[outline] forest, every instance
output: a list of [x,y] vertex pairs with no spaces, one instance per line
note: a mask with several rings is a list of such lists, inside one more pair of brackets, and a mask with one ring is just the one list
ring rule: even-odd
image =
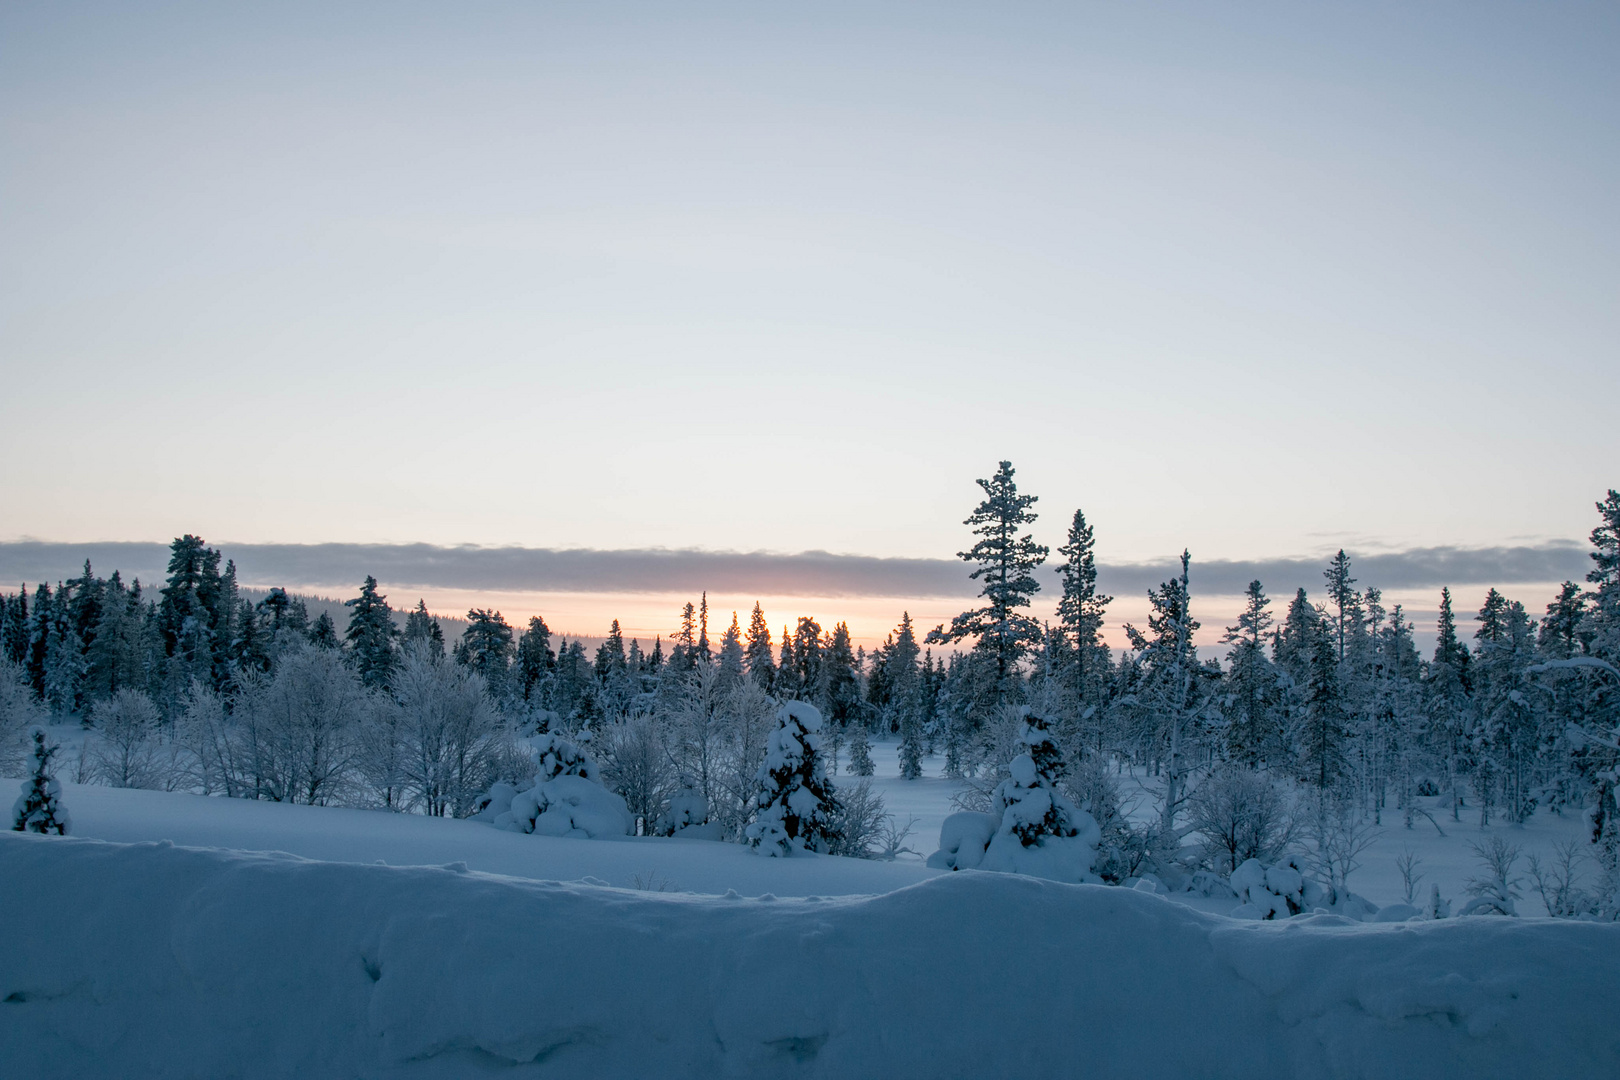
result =
[[[85,566],[77,577],[0,597],[0,726],[7,772],[21,764],[25,732],[42,723],[83,725],[87,736],[63,775],[80,782],[459,817],[477,813],[492,786],[533,772],[525,741],[548,733],[586,747],[645,834],[670,830],[670,805],[700,794],[723,838],[740,841],[758,812],[760,768],[781,702],[810,702],[825,719],[825,751],[856,781],[840,783],[838,851],[860,855],[881,847],[882,805],[857,779],[870,773],[873,740],[897,741],[902,776],[914,779],[937,753],[965,808],[984,805],[1007,773],[1025,717],[1039,714],[1062,754],[1055,782],[1099,824],[1098,875],[1116,883],[1157,868],[1201,866],[1229,874],[1248,858],[1276,859],[1308,826],[1353,848],[1360,828],[1433,816],[1437,795],[1451,820],[1522,822],[1538,809],[1584,815],[1607,886],[1582,902],[1612,910],[1620,873],[1620,830],[1614,822],[1620,717],[1620,492],[1599,501],[1586,582],[1565,581],[1540,614],[1492,589],[1478,612],[1457,614],[1442,589],[1436,649],[1423,657],[1400,605],[1387,608],[1342,549],[1324,566],[1322,588],[1275,602],[1255,580],[1219,655],[1199,655],[1192,561],[1150,593],[1147,625],[1124,627],[1128,648],[1110,649],[1101,634],[1111,598],[1097,592],[1093,527],[1077,509],[1056,555],[1062,591],[1050,624],[1030,615],[1039,567],[1054,555],[1030,537],[1037,497],[1019,492],[1011,463],[1001,462],[967,521],[975,541],[961,556],[981,590],[978,606],[926,632],[904,614],[879,648],[853,648],[847,626],[801,617],[775,637],[761,607],[713,632],[706,596],[684,606],[676,632],[644,646],[613,623],[595,652],[553,634],[540,616],[514,628],[495,610],[472,609],[461,638],[450,642],[424,603],[397,612],[369,576],[350,601],[344,627],[279,587],[252,601],[238,588],[236,566],[193,534],[174,539],[165,582],[154,588]],[[1148,814],[1124,805],[1120,777],[1147,777],[1157,803]]]

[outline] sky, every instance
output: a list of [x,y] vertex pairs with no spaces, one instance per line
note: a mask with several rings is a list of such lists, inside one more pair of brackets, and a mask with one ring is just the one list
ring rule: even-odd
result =
[[[185,531],[225,545],[406,544],[599,551],[824,552],[880,559],[949,560],[972,541],[962,523],[1001,458],[1040,500],[1037,539],[1056,547],[1075,507],[1086,510],[1104,564],[1163,566],[1185,547],[1201,562],[1307,562],[1343,546],[1362,559],[1436,548],[1546,551],[1585,541],[1599,497],[1619,483],[1620,297],[1620,9],[1604,4],[1247,5],[141,4],[12,3],[0,17],[0,540],[164,542]],[[583,624],[610,616],[589,597],[608,592],[652,605],[687,588],[599,583],[581,594],[538,579],[500,586],[513,611],[568,593]],[[1533,612],[1551,595],[1544,579],[1525,589]]]

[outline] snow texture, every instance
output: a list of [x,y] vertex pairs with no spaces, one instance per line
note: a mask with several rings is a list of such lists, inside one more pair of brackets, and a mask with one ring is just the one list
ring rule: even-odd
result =
[[[1134,1078],[1588,1077],[1620,1075],[1613,1018],[1620,1003],[1620,927],[1567,920],[1461,919],[1374,925],[1326,915],[1248,924],[1192,910],[1145,892],[964,871],[882,895],[836,899],[701,897],[494,877],[465,869],[318,863],[294,857],[8,833],[0,837],[0,909],[31,916],[0,921],[0,1074],[35,1077],[439,1078],[499,1074],[514,1077],[769,1077],[1130,1076]],[[751,860],[773,868],[835,860]],[[580,844],[598,852],[632,845]],[[1008,993],[1009,982],[1043,992]]]

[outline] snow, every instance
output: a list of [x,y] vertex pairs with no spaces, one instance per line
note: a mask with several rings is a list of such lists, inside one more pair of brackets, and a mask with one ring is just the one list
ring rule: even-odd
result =
[[370,864],[437,866],[464,861],[471,870],[542,880],[575,881],[590,877],[621,887],[654,879],[670,888],[719,895],[731,888],[748,897],[770,892],[783,897],[886,892],[938,874],[914,861],[889,863],[812,855],[790,860],[759,859],[744,845],[700,840],[623,837],[610,841],[522,834],[495,828],[488,823],[329,807],[316,807],[63,783],[63,801],[74,814],[74,835],[118,842],[169,840],[178,845],[289,853],[312,859]]
[[[0,910],[28,915],[0,920],[0,1070],[11,1076],[426,1078],[483,1075],[566,1077],[886,1077],[1107,1075],[1141,1077],[1442,1077],[1616,1076],[1620,1069],[1613,1018],[1620,1003],[1620,927],[1574,921],[1488,918],[1368,925],[1329,915],[1246,923],[1202,913],[1149,892],[962,870],[875,895],[820,898],[694,896],[495,876],[468,868],[396,867],[313,861],[286,855],[9,834],[0,837]],[[590,853],[635,852],[646,845],[518,835],[480,824],[368,815],[428,833]],[[794,866],[827,869],[844,859],[760,859],[733,845],[743,861],[786,881]],[[272,819],[344,818],[347,812],[316,809]],[[673,852],[724,846],[661,840]],[[185,797],[119,792],[172,804]]]

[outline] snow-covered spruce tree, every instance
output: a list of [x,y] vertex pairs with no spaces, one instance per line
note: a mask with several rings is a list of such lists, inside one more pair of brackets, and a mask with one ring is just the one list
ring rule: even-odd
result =
[[765,691],[770,692],[773,688],[777,666],[773,658],[771,635],[760,604],[756,601],[746,635],[745,656],[745,665],[748,675]]
[[13,808],[13,831],[65,835],[71,830],[70,816],[60,800],[60,785],[51,772],[51,759],[59,752],[59,747],[46,745],[43,731],[36,731],[34,735],[33,770]]
[[778,726],[767,744],[766,757],[758,772],[758,810],[745,835],[754,851],[769,856],[787,856],[807,851],[827,852],[836,841],[836,826],[841,810],[832,782],[827,778],[821,755],[822,714],[813,706],[801,701],[783,702],[777,712]]
[[875,768],[871,755],[869,737],[864,719],[857,717],[851,724],[849,774],[868,778],[874,774]]
[[524,787],[504,782],[495,784],[479,801],[483,808],[474,816],[504,830],[550,836],[592,839],[634,834],[636,821],[623,798],[601,785],[596,763],[583,749],[554,732],[535,740],[537,773]]
[[1097,592],[1093,527],[1087,524],[1082,511],[1076,509],[1065,543],[1057,549],[1066,561],[1058,568],[1063,590],[1057,608],[1058,626],[1064,645],[1065,670],[1060,673],[1075,716],[1092,718],[1083,744],[1101,753],[1103,741],[1102,689],[1109,673],[1110,660],[1108,647],[1101,641],[1100,633],[1106,608],[1113,598]]
[[1226,749],[1230,758],[1251,768],[1282,759],[1285,753],[1278,688],[1278,671],[1265,654],[1265,637],[1273,619],[1265,609],[1271,603],[1258,579],[1248,585],[1245,608],[1236,625],[1228,627],[1222,642],[1231,645],[1225,677]]
[[981,539],[958,557],[977,566],[969,578],[982,581],[983,606],[955,616],[948,630],[942,625],[929,632],[926,640],[931,644],[949,644],[973,637],[976,649],[993,658],[997,678],[995,705],[1003,704],[1019,661],[1043,640],[1039,622],[1023,612],[1040,586],[1033,573],[1049,555],[1049,549],[1020,531],[1038,518],[1030,508],[1039,497],[1018,494],[1011,461],[1001,461],[993,478],[976,480],[986,497],[965,521]]
[[927,861],[930,867],[945,869],[979,869],[1024,874],[1067,882],[1098,881],[1093,869],[1101,833],[1092,814],[1077,808],[1057,787],[1068,771],[1046,717],[1025,707],[1018,742],[1020,750],[1010,761],[1007,778],[992,793],[989,813],[968,811],[950,815],[942,825],[940,847]]
[[343,631],[343,637],[361,681],[368,688],[387,687],[397,661],[394,644],[399,636],[399,627],[394,626],[394,613],[389,606],[389,598],[377,593],[377,579],[368,574],[360,587],[360,595],[349,601],[343,601],[343,607],[348,607],[348,630]]
[[1190,616],[1189,552],[1183,550],[1180,575],[1147,592],[1150,604],[1149,631],[1146,635],[1128,623],[1125,629],[1132,646],[1139,651],[1143,685],[1137,696],[1149,706],[1151,733],[1164,764],[1165,789],[1160,811],[1159,835],[1166,843],[1178,834],[1176,819],[1189,794],[1188,785],[1199,759],[1198,747],[1209,717],[1211,672],[1199,663],[1193,637],[1201,624]]

